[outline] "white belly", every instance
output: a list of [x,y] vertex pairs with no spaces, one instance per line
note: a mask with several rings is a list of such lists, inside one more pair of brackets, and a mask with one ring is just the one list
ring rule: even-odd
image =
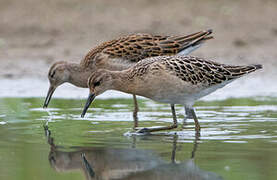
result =
[[191,95],[192,92],[196,90],[195,88],[191,88],[189,83],[187,83],[180,79],[176,77],[172,76],[168,76],[162,77],[164,76],[155,77],[154,76],[149,78],[147,79],[149,80],[136,83],[141,85],[136,88],[136,94],[142,96],[146,97],[158,102],[174,104],[192,104],[193,99]]
[[138,88],[137,95],[140,95],[151,99],[158,102],[173,104],[180,104],[188,106],[192,106],[194,103],[196,101],[202,97],[207,95],[222,87],[231,82],[232,81],[228,81],[224,83],[206,88],[203,84],[194,85],[190,83],[184,81],[175,76],[155,77],[153,75],[153,79],[146,82],[141,82],[142,86]]

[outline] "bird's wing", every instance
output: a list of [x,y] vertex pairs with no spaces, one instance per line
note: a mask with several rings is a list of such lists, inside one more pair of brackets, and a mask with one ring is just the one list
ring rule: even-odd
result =
[[[160,36],[148,34],[141,34],[139,33],[121,37],[117,39],[105,42],[94,48],[89,52],[81,62],[82,65],[88,66],[92,62],[94,58],[98,53],[102,53],[107,54],[111,58],[118,58],[133,62],[137,62],[148,57],[160,56],[169,55],[167,56],[173,55],[184,52],[190,48],[196,49],[192,47],[199,45],[205,41],[210,39],[213,37],[209,35],[213,32],[210,30],[206,31],[202,31],[192,34],[184,36]],[[189,53],[191,51],[185,53]]]
[[175,75],[181,79],[196,85],[200,83],[209,86],[218,84],[238,78],[244,75],[255,71],[263,67],[260,65],[255,65],[235,66],[222,64],[211,61],[205,60],[201,58],[189,56],[173,56],[171,57],[167,57],[160,61],[159,60],[159,64],[163,64],[166,68],[168,72]]
[[103,54],[104,53],[108,54],[111,58],[120,58],[128,60],[133,62],[137,62],[148,57],[160,56],[169,55],[174,55],[183,51],[190,47],[198,45],[207,40],[213,38],[209,35],[213,32],[211,31],[203,31],[185,36],[158,36],[147,34],[136,34],[125,37],[108,47],[103,50]]

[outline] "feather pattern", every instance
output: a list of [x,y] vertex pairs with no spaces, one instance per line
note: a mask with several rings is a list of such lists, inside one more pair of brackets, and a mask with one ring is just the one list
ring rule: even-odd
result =
[[102,53],[108,55],[108,59],[116,59],[120,58],[132,62],[137,62],[148,57],[160,56],[165,55],[174,55],[190,47],[199,45],[205,41],[213,37],[209,36],[212,32],[212,29],[207,31],[202,31],[192,34],[185,36],[162,36],[147,34],[134,34],[126,36],[121,37],[115,40],[110,41],[103,43],[90,51],[81,62],[81,65],[86,66],[93,62],[94,58],[97,54]]
[[181,56],[175,55],[177,56],[162,56],[149,58],[139,62],[133,67],[130,73],[130,78],[133,78],[135,76],[147,76],[149,72],[153,74],[161,71],[165,71],[170,74],[176,76],[186,82],[188,82],[193,85],[197,85],[201,84],[206,86],[210,86],[220,84],[226,81],[229,81],[240,77],[244,75],[252,72],[258,69],[260,69],[263,67],[260,65],[255,65],[235,66],[222,64],[215,62],[196,57],[190,56]]

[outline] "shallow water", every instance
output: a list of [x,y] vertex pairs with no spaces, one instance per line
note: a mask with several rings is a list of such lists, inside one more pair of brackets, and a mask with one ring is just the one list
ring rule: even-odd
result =
[[[255,180],[263,179],[272,180],[277,178],[277,99],[269,97],[230,99],[219,101],[197,102],[196,107],[197,114],[202,128],[200,137],[195,137],[193,120],[189,120],[183,128],[181,128],[184,111],[180,105],[176,108],[180,126],[176,131],[162,132],[150,135],[140,136],[129,133],[132,129],[132,99],[97,99],[92,105],[85,118],[79,118],[85,100],[75,100],[53,99],[47,111],[41,108],[43,102],[43,98],[0,98],[0,178],[5,180],[16,179],[26,180],[35,179],[64,179],[68,180],[73,179],[235,179],[250,179]],[[140,99],[139,126],[156,126],[169,125],[172,121],[169,105],[155,103],[149,100]]]

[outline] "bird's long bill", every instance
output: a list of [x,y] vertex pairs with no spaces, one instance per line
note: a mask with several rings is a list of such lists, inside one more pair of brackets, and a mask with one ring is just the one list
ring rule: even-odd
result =
[[82,117],[84,117],[85,113],[86,115],[87,109],[88,109],[90,105],[93,101],[95,97],[95,94],[94,93],[90,93],[89,95],[86,103],[82,113],[81,116]]
[[54,92],[56,88],[54,86],[50,86],[48,92],[44,103],[43,108],[47,108],[48,105]]

